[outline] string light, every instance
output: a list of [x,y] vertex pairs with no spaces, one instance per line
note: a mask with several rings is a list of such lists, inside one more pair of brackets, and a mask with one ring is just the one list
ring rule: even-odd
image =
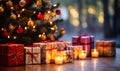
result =
[[20,14],[18,14],[18,18],[20,18]]
[[11,36],[8,36],[8,40],[10,37]]
[[2,31],[4,31],[4,28],[1,28]]
[[33,26],[33,28],[36,28],[36,26]]
[[16,36],[14,36],[13,39],[16,39]]
[[22,11],[23,12],[26,10],[23,8]]
[[35,12],[37,11],[33,11],[33,14],[37,13]]
[[51,13],[50,9],[48,12],[49,13]]
[[40,39],[41,35],[41,34],[39,34],[38,36]]
[[52,5],[55,7],[58,5],[56,4]]
[[51,20],[50,22],[51,26],[53,23]]
[[25,27],[25,31],[26,30],[29,28]]

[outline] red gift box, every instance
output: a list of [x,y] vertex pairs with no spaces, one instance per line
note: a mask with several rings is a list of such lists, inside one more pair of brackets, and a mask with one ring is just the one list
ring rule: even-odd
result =
[[72,45],[80,45],[80,36],[73,36],[72,39]]
[[0,65],[5,66],[14,66],[24,64],[24,45],[22,44],[0,44]]

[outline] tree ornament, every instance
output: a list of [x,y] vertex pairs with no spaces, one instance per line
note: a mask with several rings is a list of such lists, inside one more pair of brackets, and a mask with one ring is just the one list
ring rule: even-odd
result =
[[60,10],[56,10],[56,14],[59,15],[61,14],[61,11]]
[[51,30],[56,31],[58,30],[56,29],[58,29],[56,25],[54,25],[51,29]]
[[55,17],[56,15],[56,13],[55,12],[51,12],[50,15],[51,17]]
[[27,24],[29,27],[33,27],[34,23],[30,17],[27,23]]
[[60,35],[64,35],[66,33],[64,29],[65,28],[61,28],[60,33]]
[[50,15],[47,13],[45,13],[44,16],[44,20],[47,21],[50,19]]
[[43,20],[44,16],[40,13],[38,13],[37,17],[39,20]]
[[37,7],[41,7],[42,5],[42,1],[40,0],[36,0],[36,5]]
[[10,0],[6,2],[6,5],[10,7],[13,7],[13,2]]
[[43,42],[44,41],[46,40],[46,36],[44,32],[41,36],[40,34],[40,38]]
[[26,1],[24,0],[20,0],[19,4],[22,8],[23,7],[26,5]]
[[1,5],[0,8],[0,13],[4,12],[4,9]]
[[9,35],[7,31],[3,31],[2,33],[4,38],[8,38],[8,34]]
[[49,39],[53,41],[54,39],[55,41],[55,35],[51,33],[50,32],[47,36]]
[[25,0],[26,4],[26,6],[29,2],[29,0]]
[[18,34],[24,33],[23,32],[23,28],[22,30],[21,26],[19,26],[16,31]]
[[17,17],[14,13],[13,13],[11,13],[10,18],[14,19],[15,21]]
[[8,28],[9,28],[10,31],[13,31],[15,28],[11,23]]

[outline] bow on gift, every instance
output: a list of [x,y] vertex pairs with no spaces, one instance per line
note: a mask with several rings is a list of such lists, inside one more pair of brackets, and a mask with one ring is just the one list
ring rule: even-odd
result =
[[39,53],[33,53],[33,50],[32,52],[28,51],[25,53],[29,55],[28,60],[28,65],[31,61],[33,65],[33,61],[34,59],[37,63],[38,62],[37,58]]

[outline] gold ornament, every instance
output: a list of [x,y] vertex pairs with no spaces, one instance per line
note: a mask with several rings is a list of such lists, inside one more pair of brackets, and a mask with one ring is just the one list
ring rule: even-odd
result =
[[16,28],[11,24],[9,26],[9,30],[12,31]]
[[63,27],[60,31],[60,34],[63,35],[66,33]]
[[10,18],[14,19],[15,21],[17,17],[14,13],[13,13],[11,13]]
[[13,2],[10,0],[6,2],[6,5],[10,7],[13,7]]
[[51,29],[51,30],[56,31],[58,30],[56,29],[58,29],[56,25],[54,25]]
[[19,5],[22,7],[24,7],[26,4],[25,0],[20,0]]
[[56,13],[55,12],[51,12],[50,15],[51,17],[55,17],[56,15]]
[[5,11],[4,10],[4,9],[1,5],[0,7],[0,13]]
[[36,5],[37,7],[41,7],[42,5],[42,1],[40,0],[36,0]]
[[46,40],[46,36],[44,32],[43,34],[39,36],[42,41],[45,41]]
[[50,15],[47,13],[45,13],[44,16],[44,20],[47,21],[50,19]]
[[30,17],[29,20],[27,23],[27,24],[29,27],[33,27],[34,23]]

